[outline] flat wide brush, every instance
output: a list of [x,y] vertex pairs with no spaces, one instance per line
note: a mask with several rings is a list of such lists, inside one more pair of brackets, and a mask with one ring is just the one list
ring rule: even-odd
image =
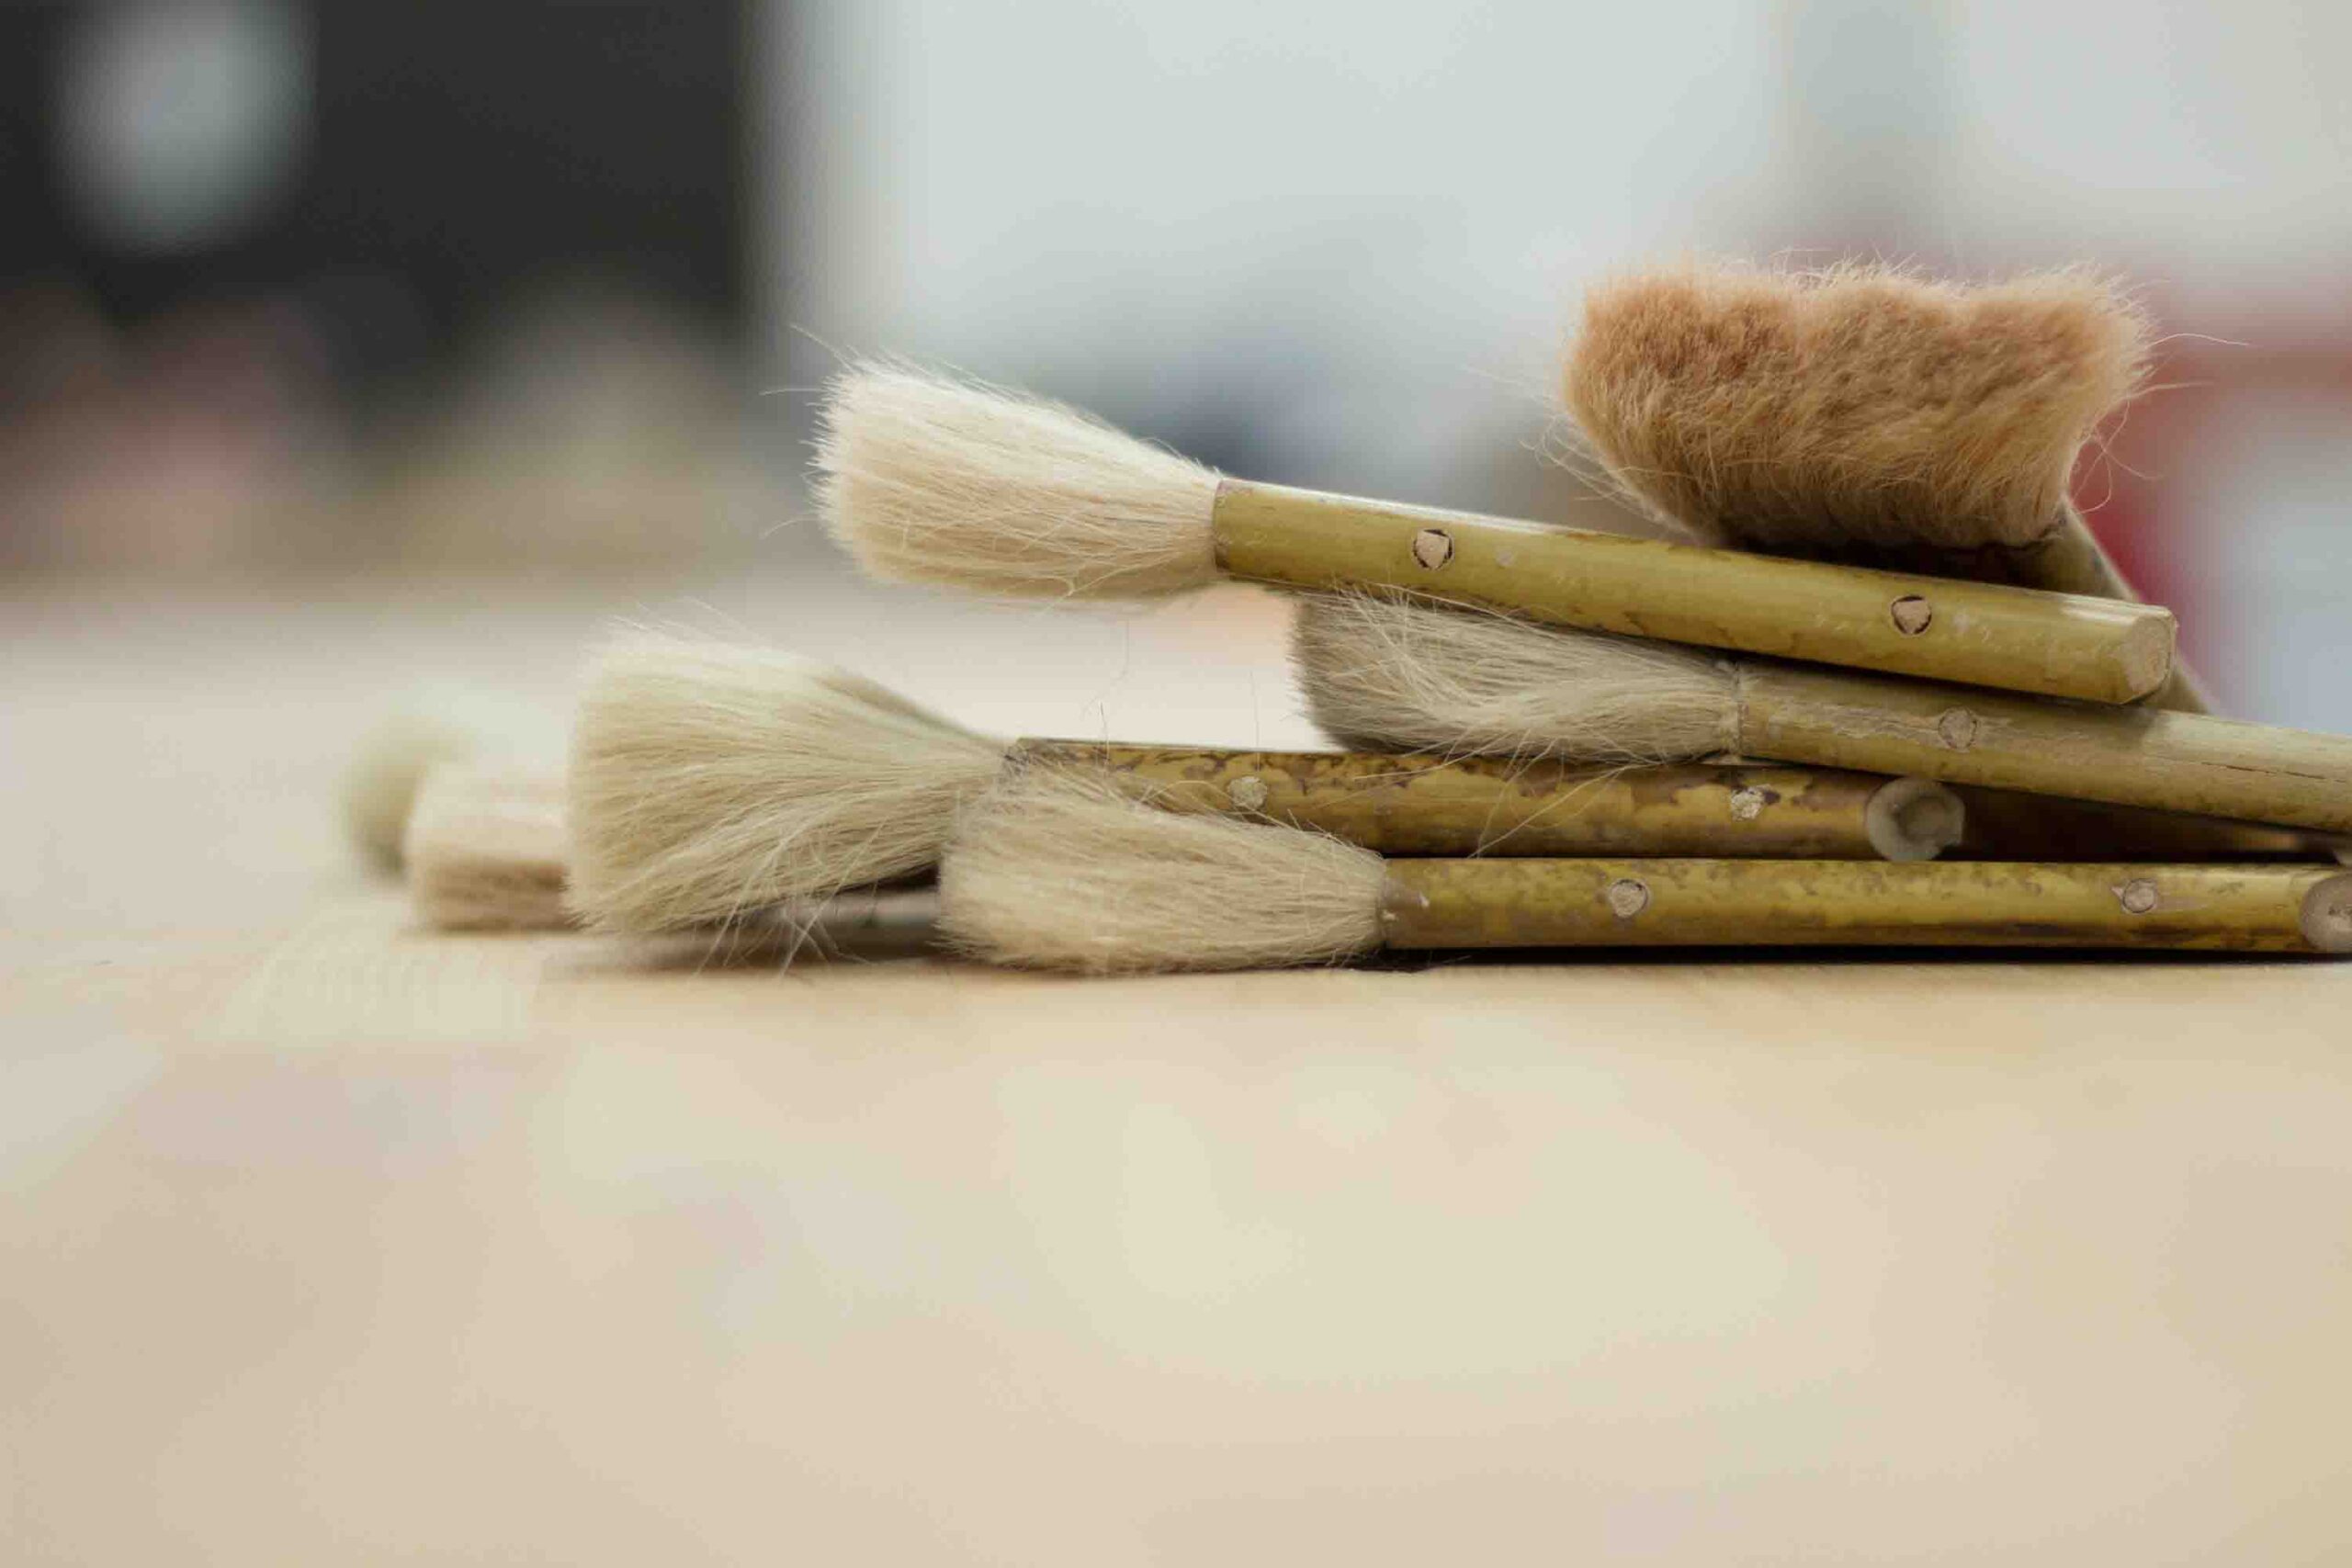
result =
[[[2077,456],[2103,423],[2140,388],[2148,358],[2144,318],[2128,298],[2093,273],[2061,270],[1974,288],[1929,281],[1885,266],[1849,265],[1812,273],[1688,265],[1617,277],[1592,288],[1563,375],[1566,406],[1618,488],[1638,505],[1705,540],[1811,555],[1869,556],[1883,564],[2124,601],[2138,597],[2092,536],[2067,493]],[[2202,712],[2202,700],[2185,678],[2165,688],[2162,704]]]
[[2352,952],[2352,874],[2332,866],[2186,866],[1670,860],[1394,860],[1298,829],[1155,813],[1096,784],[1037,771],[999,785],[965,815],[942,863],[943,928],[957,950],[992,963],[1094,974],[1262,967],[1339,962],[1384,950],[1830,945],[2159,948],[2278,953]]
[[2036,700],[1956,687],[1758,661],[1724,661],[1670,646],[1537,626],[1487,612],[1442,609],[1360,594],[1322,598],[1303,605],[1295,631],[1295,660],[1315,718],[1343,741],[1453,752],[1633,757],[1659,761],[1724,752],[2301,828],[2332,834],[2352,833],[2352,739],[2182,713]]
[[1080,768],[1165,811],[1251,815],[1329,831],[1391,853],[1616,853],[1928,858],[1960,837],[1963,815],[1951,793],[1927,782],[1787,767],[1572,766],[1562,762],[1222,750],[979,737],[848,673],[768,649],[642,634],[612,645],[591,675],[578,715],[571,761],[572,908],[600,928],[645,931],[727,922],[744,910],[930,870],[959,807],[1012,769]]
[[850,369],[829,390],[817,457],[819,505],[830,530],[874,574],[1008,593],[1136,598],[1192,590],[1225,575],[1307,589],[1367,584],[1496,606],[1555,624],[2097,701],[2128,703],[2160,686],[2169,672],[2175,627],[2169,613],[2151,607],[1712,549],[1366,501],[1231,479],[1058,405],[888,366]]

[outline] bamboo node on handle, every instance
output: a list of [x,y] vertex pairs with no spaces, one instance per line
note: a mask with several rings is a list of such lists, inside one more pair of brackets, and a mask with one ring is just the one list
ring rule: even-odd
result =
[[1731,817],[1739,821],[1754,821],[1770,802],[1769,793],[1755,785],[1747,785],[1732,794],[1728,802]]
[[2130,915],[2143,915],[2154,911],[2160,901],[2160,891],[2156,883],[2152,879],[2142,877],[2129,880],[2113,888],[2120,906]]
[[1635,878],[1627,877],[1616,880],[1608,885],[1604,895],[1605,900],[1613,914],[1620,919],[1630,920],[1643,912],[1650,904],[1651,895],[1645,884]]
[[1451,536],[1442,529],[1425,528],[1417,533],[1410,547],[1416,561],[1423,568],[1433,570],[1442,567],[1453,558],[1454,547]]
[[1906,595],[1894,600],[1890,606],[1890,616],[1898,633],[1905,636],[1917,636],[1925,632],[1932,623],[1934,613],[1932,603],[1918,595]]
[[1954,707],[1939,715],[1936,722],[1937,733],[1945,745],[1953,750],[1966,750],[1973,744],[1978,728],[1975,716],[1966,709]]
[[1270,796],[1269,786],[1258,776],[1250,774],[1234,780],[1228,788],[1228,795],[1234,805],[1243,811],[1257,812],[1263,809]]
[[1864,825],[1870,843],[1884,860],[1900,863],[1933,860],[1963,837],[1967,814],[1962,800],[1944,785],[1924,778],[1902,777],[1880,786],[1865,807]]

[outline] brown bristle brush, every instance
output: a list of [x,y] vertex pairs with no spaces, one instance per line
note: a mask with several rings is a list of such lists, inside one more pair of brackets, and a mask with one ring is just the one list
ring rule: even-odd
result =
[[1094,782],[1035,769],[1007,778],[964,814],[942,860],[943,929],[956,950],[990,963],[1091,974],[1232,969],[1337,963],[1378,952],[1521,948],[1839,945],[2145,948],[2330,953],[2352,951],[2352,874],[2333,866],[2213,866],[1607,859],[1392,860],[1323,835],[1285,827],[1155,812]]
[[2299,828],[2335,836],[2352,831],[2352,739],[2188,714],[2048,701],[1760,660],[1724,660],[1669,645],[1542,627],[1488,612],[1356,594],[1325,596],[1302,604],[1295,634],[1295,660],[1316,721],[1342,742],[1449,752],[1634,757],[1657,762],[1721,753],[1928,777],[1945,782]]
[[[1706,542],[1848,558],[2117,600],[2137,599],[2072,504],[2068,486],[2078,455],[2101,424],[2141,388],[2149,358],[2144,315],[2111,281],[2084,270],[2049,272],[1977,288],[1930,281],[1888,266],[1851,265],[1814,272],[1690,265],[1621,276],[1592,288],[1563,373],[1566,405],[1616,487],[1635,504]],[[2159,694],[2163,705],[2206,711],[2185,671]]]
[[577,716],[570,776],[572,909],[600,929],[645,931],[727,923],[742,911],[931,870],[959,808],[1009,771],[1045,766],[1083,770],[1165,811],[1250,815],[1326,830],[1388,852],[1522,855],[1596,852],[1909,859],[1931,857],[1961,834],[1963,816],[1951,792],[1923,781],[1786,767],[1569,765],[1557,761],[1245,750],[980,737],[849,673],[771,649],[640,633],[612,644],[592,671]]
[[1364,584],[1492,605],[1555,624],[2103,702],[2132,702],[2162,685],[2171,668],[2174,626],[2168,612],[2140,606],[1546,526],[1343,497],[1227,478],[1060,405],[888,365],[849,369],[828,390],[816,460],[818,503],[830,531],[874,575],[1006,593],[1136,598],[1183,592],[1227,576],[1307,589]]

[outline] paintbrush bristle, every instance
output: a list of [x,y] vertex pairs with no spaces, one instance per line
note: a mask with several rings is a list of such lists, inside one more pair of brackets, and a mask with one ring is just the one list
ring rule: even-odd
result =
[[863,364],[846,369],[828,389],[815,459],[817,505],[830,533],[875,576],[1019,595],[1139,597],[1189,590],[1216,581],[1210,517],[1219,479],[1215,472],[1058,403],[888,364]]
[[2075,457],[2103,420],[2138,389],[2149,360],[2144,316],[2111,282],[2084,270],[2048,272],[1976,288],[1928,281],[1887,267],[1852,265],[1810,273],[1693,265],[1623,276],[1591,288],[1564,375],[1566,407],[1615,482],[1644,508],[1705,538],[1763,545],[2024,545],[2042,537],[2062,518]]
[[1001,765],[1003,745],[964,730],[871,682],[837,669],[760,648],[639,632],[610,644],[594,668],[576,717],[570,776],[573,910],[598,929],[646,931],[725,924],[751,909],[910,874],[933,865],[958,804],[985,786]]
[[442,930],[545,930],[571,925],[564,903],[567,866],[563,779],[551,770],[454,762],[434,768],[418,790],[408,821],[403,852],[413,905],[424,923]]
[[1679,646],[1543,626],[1471,605],[1431,606],[1392,594],[1349,592],[1303,598],[1293,630],[1294,664],[1316,723],[1350,748],[1554,758],[1635,764],[1686,760],[1733,749],[1735,676],[1718,659]]
[[1006,778],[963,814],[942,863],[943,930],[959,951],[989,963],[1092,974],[1250,968],[1336,962],[1378,947],[1384,862],[1372,852],[1305,829],[1155,810],[1092,777],[1029,768]]

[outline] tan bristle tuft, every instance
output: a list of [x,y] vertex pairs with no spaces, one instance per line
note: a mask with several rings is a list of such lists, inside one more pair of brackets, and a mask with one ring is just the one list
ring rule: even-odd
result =
[[1674,645],[1540,626],[1472,606],[1432,607],[1391,595],[1353,592],[1302,599],[1293,634],[1294,662],[1316,723],[1348,747],[1644,763],[1686,760],[1736,748],[1735,676],[1723,662]]
[[1058,403],[889,365],[867,364],[847,369],[828,390],[816,457],[818,506],[829,531],[874,575],[1017,595],[1141,597],[1189,590],[1216,580],[1210,521],[1219,479],[1215,472]]
[[551,770],[453,762],[433,769],[417,793],[404,842],[411,901],[424,923],[443,930],[547,930],[571,924],[564,901],[567,870],[563,779]]
[[1564,375],[1566,406],[1614,479],[1638,504],[1705,537],[1774,547],[1849,543],[1968,547],[2030,544],[2059,523],[2076,456],[2102,421],[2139,389],[2149,361],[2145,319],[2130,299],[2095,273],[2069,269],[1976,288],[1926,281],[1886,267],[1853,265],[1811,274],[1696,265],[1625,276],[1592,288]]
[[1158,811],[1085,774],[1031,768],[1006,779],[965,813],[942,863],[944,931],[959,951],[994,964],[1096,974],[1249,968],[1332,963],[1377,948],[1385,868],[1379,856],[1323,835],[1296,829]]
[[763,649],[639,632],[611,645],[594,670],[577,715],[570,776],[573,909],[598,929],[647,931],[728,922],[750,909],[915,873],[933,864],[958,804],[986,786],[1002,763],[1002,745],[957,728],[876,685],[842,671]]

